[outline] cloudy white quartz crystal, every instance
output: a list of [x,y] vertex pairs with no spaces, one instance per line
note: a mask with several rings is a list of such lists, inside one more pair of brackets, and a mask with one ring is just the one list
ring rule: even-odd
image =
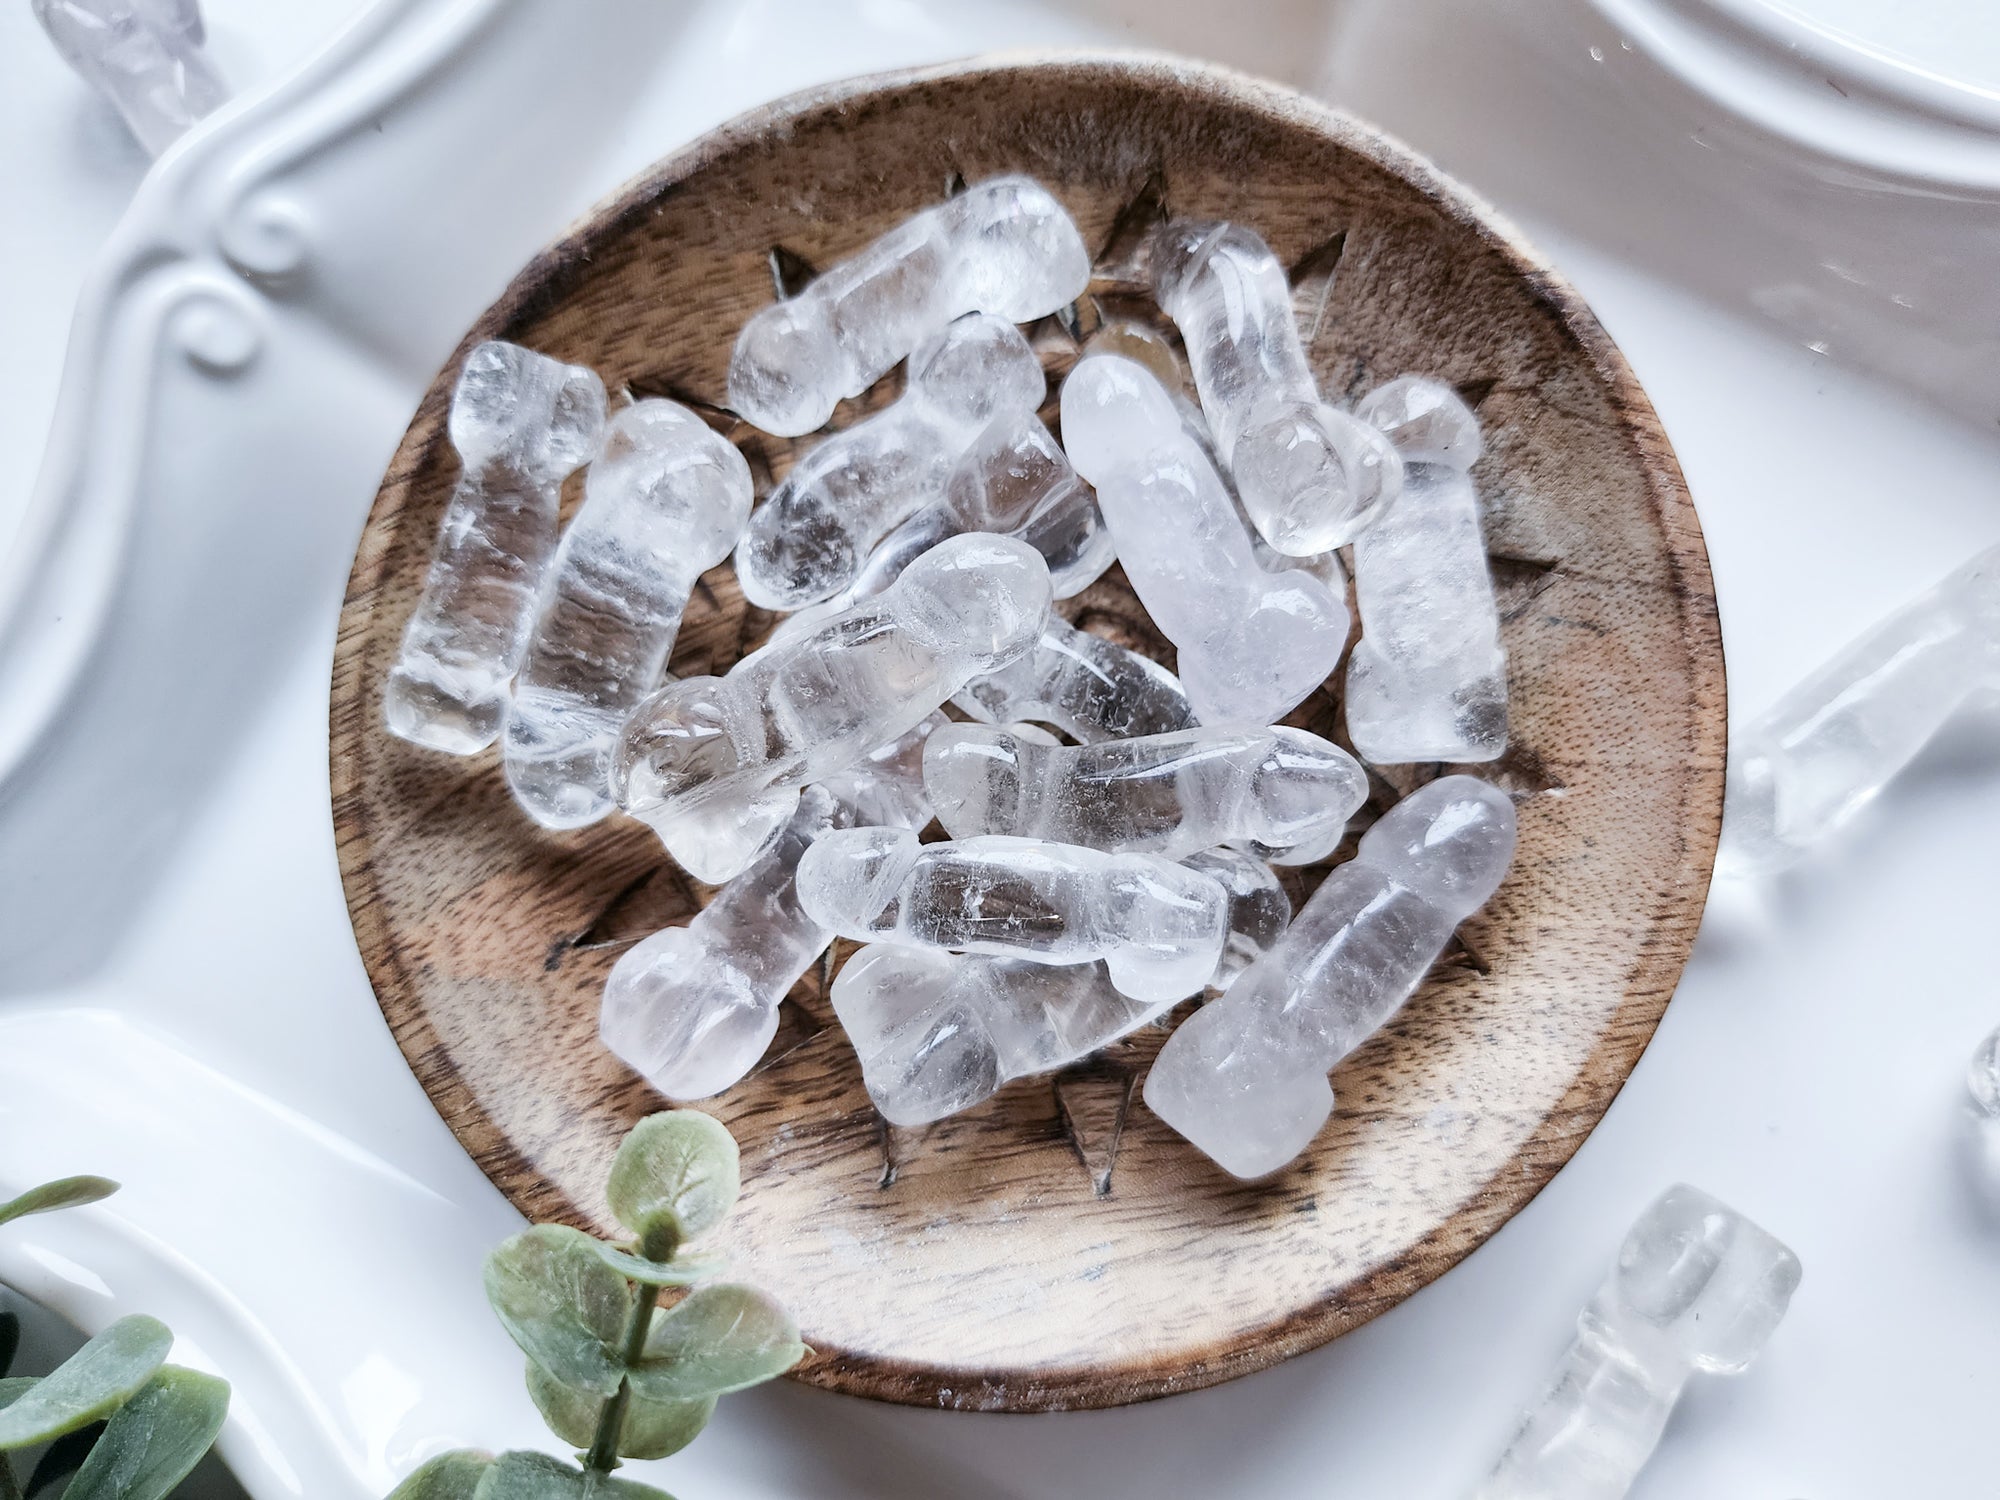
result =
[[[1017,328],[1003,319],[976,314],[951,323],[911,354],[909,384],[896,403],[811,447],[756,511],[737,553],[737,571],[746,599],[762,608],[792,610],[827,598],[853,582],[873,546],[907,516],[943,494],[956,462],[998,413],[1031,414],[1045,397],[1045,378],[1038,359]],[[1008,530],[979,524],[957,529]]]
[[992,837],[923,845],[907,830],[880,827],[827,835],[801,863],[798,878],[801,905],[817,920],[850,939],[1034,959],[1044,964],[1071,965],[1103,959],[1118,991],[1140,1001],[1166,1002],[1193,994],[1212,976],[1223,953],[1229,914],[1229,896],[1213,878],[1150,854],[1114,854],[1032,839]]
[[611,812],[610,763],[623,722],[637,702],[659,682],[697,578],[728,555],[749,515],[752,477],[741,453],[687,408],[655,398],[635,403],[610,421],[601,451],[586,474],[585,500],[562,537],[535,630],[516,680],[502,739],[503,767],[516,799],[536,821],[558,829],[591,823]]
[[1083,292],[1090,277],[1090,256],[1066,210],[1044,187],[1024,176],[1006,176],[979,183],[903,222],[851,258],[828,269],[794,296],[752,316],[737,338],[728,376],[729,403],[743,418],[772,433],[795,437],[824,425],[840,399],[860,394],[931,335],[965,313],[984,312],[1014,323],[1028,322],[1066,306]]
[[1721,865],[1742,874],[1762,874],[1790,865],[1855,817],[1968,701],[2000,691],[2000,545],[1978,555],[1839,653],[1746,728],[1733,733]]
[[488,341],[471,350],[456,385],[447,427],[463,468],[447,508],[421,597],[406,627],[400,654],[384,691],[388,729],[406,740],[451,754],[476,754],[498,738],[508,703],[508,686],[526,652],[557,539],[562,482],[595,454],[605,418],[605,391],[596,373],[505,342]]
[[1473,777],[1453,776],[1434,780],[1397,804],[1363,835],[1356,858],[1332,871],[1271,949],[1238,976],[1221,999],[1202,1008],[1171,1036],[1150,1070],[1143,1097],[1155,1113],[1230,1173],[1249,1180],[1277,1171],[1301,1153],[1330,1116],[1334,1102],[1328,1071],[1384,1023],[1416,989],[1458,924],[1487,901],[1507,872],[1515,846],[1515,813],[1505,793]]
[[953,706],[981,721],[997,724],[1025,721],[1050,723],[1084,744],[1190,728],[1196,721],[1186,692],[1175,675],[1154,660],[1051,615],[1033,648],[1010,665],[976,679],[953,698]]
[[1287,274],[1262,238],[1243,224],[1177,221],[1161,226],[1151,243],[1155,296],[1182,333],[1201,403],[1222,462],[1232,475],[1250,517],[1271,546],[1288,555],[1308,556],[1352,541],[1396,495],[1402,474],[1400,456],[1375,428],[1321,401],[1294,318]]
[[1373,389],[1356,404],[1355,416],[1383,433],[1405,461],[1440,464],[1468,471],[1483,453],[1483,440],[1477,419],[1461,397],[1445,382],[1422,375],[1404,375]]
[[228,90],[205,51],[205,28],[197,0],[32,0],[35,15],[65,61],[114,105],[142,147],[153,157],[228,98]]
[[1475,1500],[1621,1500],[1650,1457],[1687,1380],[1696,1373],[1739,1373],[1751,1363],[1780,1324],[1803,1272],[1796,1256],[1773,1236],[1719,1200],[1694,1187],[1676,1184],[1650,1205],[1630,1229],[1609,1276],[1579,1317],[1577,1336],[1543,1396],[1479,1491]]
[[1171,397],[1148,370],[1119,356],[1092,355],[1079,362],[1063,384],[1061,407],[1065,446],[1078,472],[1093,485],[1128,579],[1160,631],[1178,647],[1180,678],[1202,722],[1270,724],[1298,704],[1331,674],[1345,643],[1349,624],[1346,607],[1321,580],[1301,570],[1271,574],[1259,566],[1230,494],[1202,447],[1186,429]]
[[1338,843],[1348,819],[1366,797],[1366,775],[1350,754],[1318,736],[1296,728],[1199,727],[1166,734],[1076,746],[1040,746],[1000,728],[956,723],[930,737],[923,766],[927,793],[945,829],[956,839],[1002,833],[1121,852],[1150,852],[1177,859],[1226,843],[1254,841],[1269,850],[1306,849],[1308,860],[1322,857]]

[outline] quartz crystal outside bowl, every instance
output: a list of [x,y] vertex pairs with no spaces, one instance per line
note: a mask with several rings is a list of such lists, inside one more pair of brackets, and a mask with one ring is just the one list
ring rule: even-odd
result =
[[[1700,532],[1671,450],[1629,369],[1579,298],[1478,201],[1369,127],[1275,86],[1172,60],[1061,56],[964,65],[857,81],[789,98],[721,128],[661,163],[526,267],[433,384],[386,476],[360,546],[337,643],[332,695],[332,802],[354,929],[385,1013],[415,1072],[467,1149],[525,1214],[611,1231],[601,1186],[621,1134],[663,1100],[597,1042],[597,1004],[609,967],[634,940],[690,916],[704,896],[636,822],[547,833],[515,811],[493,751],[470,761],[415,750],[382,729],[382,691],[457,469],[444,419],[459,361],[477,340],[506,338],[600,370],[608,388],[705,406],[741,446],[763,491],[803,446],[734,425],[720,409],[734,334],[800,263],[828,266],[965,180],[1026,171],[1055,190],[1099,253],[1097,279],[1075,316],[1029,329],[1056,383],[1099,318],[1154,317],[1132,258],[1161,211],[1250,222],[1295,270],[1297,306],[1324,394],[1344,401],[1406,370],[1439,374],[1475,404],[1487,438],[1477,469],[1509,653],[1513,747],[1503,761],[1473,769],[1516,794],[1521,844],[1510,876],[1402,1013],[1334,1072],[1335,1118],[1296,1164],[1259,1185],[1231,1180],[1146,1111],[1135,1089],[1164,1033],[1154,1030],[923,1131],[889,1130],[874,1113],[826,995],[845,943],[788,998],[773,1049],[747,1081],[705,1103],[741,1140],[746,1188],[731,1247],[741,1268],[785,1297],[816,1353],[797,1378],[850,1393],[929,1406],[1026,1411],[1110,1405],[1201,1387],[1270,1365],[1370,1319],[1448,1269],[1532,1197],[1592,1129],[1645,1045],[1679,977],[1705,895],[1719,822],[1724,746],[1723,672],[1713,593]],[[720,674],[767,636],[775,617],[746,606],[725,563],[696,588],[670,669]],[[1174,657],[1117,571],[1060,608],[1074,621],[1169,663]],[[1287,721],[1339,736],[1337,678]],[[1358,827],[1439,767],[1388,770]],[[1325,865],[1286,873],[1296,902],[1323,878]],[[895,379],[835,416],[840,424],[891,396]]]

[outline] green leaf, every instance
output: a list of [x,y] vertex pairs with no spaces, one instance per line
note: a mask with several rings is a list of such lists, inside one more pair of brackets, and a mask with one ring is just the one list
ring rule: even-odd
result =
[[663,1221],[672,1225],[679,1239],[692,1239],[719,1224],[733,1207],[739,1189],[739,1159],[736,1141],[719,1121],[697,1110],[659,1112],[639,1122],[627,1136],[616,1155],[607,1184],[608,1202],[620,1222],[641,1237]]
[[[616,1451],[624,1458],[657,1459],[681,1450],[699,1434],[714,1412],[714,1397],[690,1401],[653,1402],[635,1392],[630,1393]],[[531,1360],[527,1367],[527,1389],[553,1433],[580,1449],[587,1449],[594,1440],[604,1405],[604,1399],[566,1387]]]
[[517,1451],[503,1454],[482,1479],[475,1493],[475,1500],[673,1500],[663,1491],[637,1482],[600,1474],[586,1474],[574,1465],[538,1452]]
[[0,1411],[12,1404],[39,1382],[39,1377],[0,1377]]
[[64,1500],[163,1500],[210,1449],[227,1415],[230,1387],[217,1377],[175,1366],[164,1366],[131,1401],[112,1414],[101,1437],[64,1492]]
[[15,1449],[51,1440],[105,1416],[141,1389],[162,1365],[174,1339],[162,1323],[142,1314],[119,1319],[93,1338],[33,1389],[0,1413],[0,1450]]
[[466,1449],[446,1452],[428,1460],[403,1480],[386,1500],[472,1500],[482,1479],[496,1464],[495,1456],[482,1451]]
[[20,1320],[16,1314],[10,1311],[0,1311],[0,1377],[5,1377],[8,1373],[18,1350],[21,1328]]
[[624,1372],[619,1350],[632,1299],[625,1281],[597,1256],[595,1239],[565,1226],[537,1225],[496,1247],[485,1263],[485,1287],[490,1302],[511,1337],[528,1355],[568,1387],[607,1396],[615,1391]]
[[692,1400],[737,1390],[769,1380],[794,1366],[807,1352],[790,1315],[771,1297],[745,1285],[723,1284],[697,1288],[671,1310],[656,1317],[645,1344],[641,1363],[628,1372],[633,1391],[653,1401]]
[[55,1211],[99,1201],[117,1191],[120,1184],[105,1178],[85,1175],[59,1179],[33,1188],[0,1206],[0,1225],[27,1215]]
[[104,1430],[105,1424],[95,1423],[62,1436],[49,1446],[35,1465],[23,1492],[24,1500],[31,1500],[45,1489],[76,1471],[83,1462]]
[[650,1260],[595,1240],[596,1254],[608,1265],[626,1279],[657,1287],[686,1286],[720,1273],[727,1268],[727,1260],[720,1257],[704,1259],[678,1259],[668,1262]]

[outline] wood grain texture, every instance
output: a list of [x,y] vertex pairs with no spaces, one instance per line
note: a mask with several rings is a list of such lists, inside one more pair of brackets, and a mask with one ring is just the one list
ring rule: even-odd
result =
[[[708,1105],[743,1142],[746,1194],[731,1234],[741,1264],[795,1308],[816,1355],[799,1378],[868,1397],[957,1408],[1026,1411],[1110,1405],[1200,1387],[1272,1364],[1369,1319],[1452,1266],[1536,1193],[1600,1118],[1645,1045],[1677,981],[1702,908],[1719,823],[1725,687],[1713,595],[1699,528],[1666,439],[1623,360],[1578,298],[1479,203],[1367,127],[1275,87],[1164,60],[1063,57],[965,65],[854,83],[786,100],[709,135],[632,185],[527,268],[466,339],[505,337],[601,370],[609,387],[703,402],[764,476],[784,470],[792,445],[750,432],[720,409],[732,335],[783,275],[833,262],[961,181],[1018,169],[1048,182],[1103,251],[1098,301],[1034,331],[1054,371],[1073,358],[1078,323],[1127,310],[1117,276],[1141,229],[1162,211],[1247,220],[1292,264],[1323,388],[1342,398],[1407,369],[1441,374],[1476,400],[1489,447],[1477,470],[1504,611],[1516,748],[1488,774],[1520,799],[1520,851],[1510,878],[1405,1010],[1335,1073],[1335,1121],[1295,1166],[1260,1186],[1231,1181],[1151,1117],[1133,1091],[1163,1033],[1145,1033],[1056,1078],[1016,1082],[986,1106],[921,1132],[890,1131],[872,1111],[824,995],[845,944],[788,999],[777,1044],[752,1078]],[[511,807],[494,755],[467,762],[411,749],[381,729],[380,696],[455,470],[442,422],[462,348],[428,393],[384,481],[353,568],[333,669],[331,786],[342,868],[359,944],[389,1023],[431,1098],[485,1171],[527,1215],[607,1228],[601,1185],[621,1133],[662,1101],[596,1042],[596,1002],[609,967],[629,943],[696,910],[705,893],[667,864],[647,830],[621,821],[564,835],[538,831]],[[722,672],[768,631],[772,618],[742,604],[726,564],[702,579],[673,658],[677,673]],[[1115,570],[1064,612],[1169,662],[1173,659]],[[1291,721],[1339,734],[1337,699],[1321,691]],[[1384,777],[1377,806],[1439,769],[1402,767]]]

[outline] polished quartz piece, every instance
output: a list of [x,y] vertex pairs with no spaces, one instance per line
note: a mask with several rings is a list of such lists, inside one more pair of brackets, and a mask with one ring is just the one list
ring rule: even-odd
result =
[[1379,765],[1430,761],[1464,763],[1492,760],[1503,753],[1508,742],[1506,660],[1499,639],[1499,619],[1473,485],[1461,469],[1413,462],[1396,505],[1356,541],[1352,555],[1361,632],[1346,672],[1346,716],[1351,742],[1362,759]]
[[2000,1029],[1996,1029],[1984,1041],[1975,1053],[1969,1065],[1967,1075],[1968,1090],[1974,1107],[1982,1119],[2000,1124]]
[[1004,730],[976,724],[954,724],[933,735],[925,749],[925,788],[942,824],[955,839],[1003,833],[1118,852],[1151,852],[1176,860],[1220,844],[1253,841],[1273,851],[1305,846],[1317,860],[1337,844],[1349,818],[1367,796],[1366,774],[1348,752],[1317,736],[1296,728],[1193,728],[1174,733],[1076,746],[1040,747]]
[[562,482],[595,454],[605,418],[605,389],[595,373],[504,342],[488,341],[470,351],[456,386],[447,427],[463,469],[442,520],[437,547],[385,690],[385,717],[391,733],[429,748],[469,756],[491,745],[499,735],[508,702],[508,687],[527,649],[556,542]]
[[1062,429],[1071,461],[1094,487],[1128,578],[1156,625],[1178,647],[1180,678],[1202,722],[1272,724],[1322,684],[1335,667],[1349,631],[1346,607],[1320,580],[1300,570],[1271,574],[1259,566],[1230,494],[1159,382],[1144,368],[1120,357],[1094,354],[1077,363],[1062,390]]
[[1324,1125],[1335,1103],[1327,1073],[1388,1019],[1417,988],[1457,925],[1488,900],[1507,871],[1515,846],[1515,813],[1505,793],[1475,778],[1454,775],[1431,782],[1397,804],[1363,835],[1356,858],[1332,871],[1272,948],[1236,978],[1222,998],[1202,1008],[1170,1037],[1148,1076],[1144,1097],[1154,1112],[1230,1173],[1245,1179],[1264,1176],[1292,1162]]
[[1978,555],[1839,653],[1746,728],[1732,733],[1724,839],[1718,865],[1743,874],[1762,874],[1790,865],[1855,817],[1970,699],[2000,691],[2000,545]]
[[1276,943],[1292,919],[1293,907],[1277,874],[1265,860],[1245,850],[1225,846],[1196,853],[1181,861],[1185,866],[1216,879],[1229,898],[1228,931],[1223,956],[1208,983],[1211,989],[1226,989],[1234,977]]
[[771,433],[792,437],[815,430],[827,421],[839,400],[860,394],[930,336],[964,313],[983,312],[1018,324],[1042,317],[1070,303],[1084,291],[1090,275],[1090,256],[1067,212],[1045,188],[1026,177],[1008,176],[984,181],[905,221],[857,254],[822,273],[797,296],[764,309],[745,323],[734,348],[727,381],[730,404],[743,418]]
[[205,50],[205,28],[197,0],[33,0],[33,12],[65,61],[114,105],[141,146],[154,157],[228,98],[228,90]]
[[610,763],[624,719],[660,679],[697,577],[728,555],[750,514],[751,476],[742,454],[691,411],[667,400],[638,401],[609,422],[602,450],[586,474],[585,500],[562,537],[534,632],[516,680],[502,738],[503,768],[517,801],[538,823],[557,828],[582,826],[611,812]]
[[1379,430],[1397,450],[1406,464],[1417,462],[1441,464],[1464,471],[1470,469],[1483,452],[1483,440],[1476,417],[1458,394],[1445,382],[1421,375],[1404,375],[1373,389],[1356,404],[1355,416]]
[[[826,599],[852,583],[872,547],[901,520],[943,495],[957,461],[998,413],[1031,415],[1046,395],[1041,363],[1017,328],[1003,319],[974,314],[950,324],[911,354],[909,385],[896,403],[811,447],[757,510],[736,554],[738,576],[746,599],[762,608],[791,610]],[[969,525],[958,530],[1009,528]]]
[[1401,457],[1375,428],[1321,401],[1295,321],[1287,274],[1262,238],[1243,225],[1178,220],[1160,227],[1152,245],[1155,296],[1182,333],[1200,400],[1220,457],[1258,530],[1281,553],[1305,557],[1352,541],[1395,497],[1401,481]]
[[836,773],[921,722],[970,679],[1002,666],[1033,646],[1051,603],[1046,565],[1032,547],[1010,538],[970,534],[946,540],[921,558],[886,592],[800,636],[766,646],[736,664],[726,677],[696,677],[670,684],[641,703],[624,729],[614,769],[614,789],[622,809],[654,826],[677,858],[681,830],[700,829],[717,838],[740,826],[751,851],[789,814],[801,786]]
[[1162,733],[1190,727],[1197,721],[1179,679],[1157,662],[1051,615],[1033,648],[1010,665],[974,680],[952,699],[953,706],[981,721],[997,724],[1025,721],[1049,723],[1084,743]]
[[1171,1001],[1203,987],[1222,956],[1229,912],[1228,896],[1215,880],[1154,855],[1103,852],[1031,839],[988,837],[922,846],[908,830],[884,828],[845,831],[824,837],[801,863],[798,879],[801,904],[816,920],[852,939],[1036,959],[1045,964],[1072,965],[1103,959],[1119,992],[1141,1001]]
[[1481,1488],[1476,1500],[1621,1500],[1652,1453],[1687,1380],[1696,1373],[1741,1373],[1778,1328],[1802,1275],[1798,1257],[1769,1233],[1704,1191],[1676,1184],[1649,1206],[1630,1230],[1609,1276],[1579,1316],[1577,1335],[1542,1398]]

